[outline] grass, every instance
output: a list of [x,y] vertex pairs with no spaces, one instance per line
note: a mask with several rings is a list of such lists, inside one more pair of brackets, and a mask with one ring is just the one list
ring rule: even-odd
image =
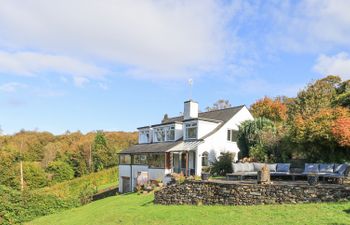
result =
[[67,181],[63,182],[47,187],[41,189],[33,190],[34,192],[43,193],[53,194],[61,198],[79,197],[81,192],[86,189],[90,187],[98,191],[112,186],[112,183],[115,187],[118,182],[118,169],[115,167],[106,169],[77,178]]
[[97,188],[98,191],[104,190],[110,188],[114,188],[118,186],[118,183],[115,181],[113,181],[113,182],[101,185],[100,184]]
[[350,224],[350,203],[331,203],[309,204],[285,205],[234,206],[166,206],[153,204],[153,194],[144,195],[128,194],[108,198],[95,202],[89,204],[82,207],[69,210],[60,213],[42,217],[28,223],[28,225],[44,225],[48,224],[67,225],[87,225],[102,224],[106,225],[113,224],[176,224],[242,224]]

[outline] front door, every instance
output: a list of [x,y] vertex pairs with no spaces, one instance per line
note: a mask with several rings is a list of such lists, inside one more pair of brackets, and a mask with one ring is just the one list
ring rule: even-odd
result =
[[122,193],[125,193],[130,192],[130,177],[122,177]]
[[[185,175],[194,175],[195,173],[195,152],[191,151],[189,152],[179,152],[173,153],[173,172],[177,173],[181,173],[181,172]],[[187,168],[187,172],[186,174],[186,170]],[[187,167],[186,165],[187,163]]]

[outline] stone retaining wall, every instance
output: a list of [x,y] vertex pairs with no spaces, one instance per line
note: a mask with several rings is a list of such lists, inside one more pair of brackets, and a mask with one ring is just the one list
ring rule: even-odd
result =
[[301,185],[293,184],[271,184],[267,185],[251,184],[227,183],[223,183],[203,181],[189,181],[182,184],[172,184],[156,192],[154,203],[167,205],[172,204],[198,204],[211,205],[215,204],[230,205],[245,205],[268,204],[296,203],[319,202],[344,201],[350,200],[350,186],[340,185],[328,185],[310,186],[306,184]]

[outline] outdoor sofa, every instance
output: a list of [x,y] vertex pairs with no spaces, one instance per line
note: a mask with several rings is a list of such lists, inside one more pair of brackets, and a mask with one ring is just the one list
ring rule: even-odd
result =
[[325,180],[329,178],[334,179],[342,179],[340,180],[347,179],[349,176],[350,166],[347,164],[324,164],[310,163],[306,163],[305,166],[304,172],[301,174],[308,175],[316,175],[321,178],[322,178],[324,182]]
[[[233,163],[232,166],[233,169],[233,173],[226,174],[226,178],[229,180],[232,178],[238,178],[242,180],[246,177],[257,177],[257,174],[261,169],[264,164],[265,163]],[[272,176],[285,176],[290,175],[290,163],[276,163],[274,164],[267,164],[269,168],[271,177]]]
[[[271,177],[280,177],[284,176],[291,177],[293,181],[298,176],[305,176],[316,175],[324,180],[331,178],[341,180],[348,178],[350,169],[350,166],[347,164],[324,164],[310,163],[306,163],[303,172],[297,172],[291,171],[290,167],[291,163],[275,163],[271,164],[267,164],[269,168]],[[226,174],[226,179],[229,180],[236,178],[242,180],[246,177],[257,177],[257,174],[264,164],[265,163],[232,163],[233,173]]]

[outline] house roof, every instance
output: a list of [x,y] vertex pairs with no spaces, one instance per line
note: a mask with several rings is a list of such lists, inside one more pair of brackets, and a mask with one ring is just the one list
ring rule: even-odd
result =
[[[219,121],[226,122],[230,119],[244,107],[244,105],[239,105],[241,106],[237,106],[223,109],[210,111],[206,112],[202,112],[198,114],[198,118],[201,119],[206,119]],[[178,116],[180,117],[175,117],[169,118],[163,121],[165,123],[178,122],[182,122],[184,121],[184,117],[182,116]]]
[[160,153],[164,152],[173,151],[187,150],[187,151],[195,149],[197,146],[203,142],[203,140],[185,141],[182,140],[182,138],[177,141],[173,142],[165,142],[146,144],[138,144],[134,145],[127,149],[120,152],[120,154],[128,154],[149,153]]
[[138,144],[134,145],[129,148],[122,151],[121,152],[120,154],[131,154],[144,153],[148,153],[165,152],[169,150],[177,145],[183,141],[181,140],[182,141],[168,142],[153,143],[147,144]]
[[[220,129],[222,126],[241,110],[245,105],[238,106],[219,110],[217,110],[206,112],[199,113],[198,118],[201,119],[205,119],[209,121],[216,122],[221,122],[215,129],[199,139],[197,142],[193,142],[183,141],[182,137],[178,140],[173,142],[147,143],[143,144],[138,144],[134,145],[127,149],[123,150],[120,154],[128,154],[147,153],[151,153],[172,151],[176,151],[182,149],[184,150],[191,147],[196,146],[201,143],[206,138],[210,136]],[[178,117],[174,117],[166,119],[163,123],[164,125],[170,123],[183,122],[184,120],[183,116]]]

